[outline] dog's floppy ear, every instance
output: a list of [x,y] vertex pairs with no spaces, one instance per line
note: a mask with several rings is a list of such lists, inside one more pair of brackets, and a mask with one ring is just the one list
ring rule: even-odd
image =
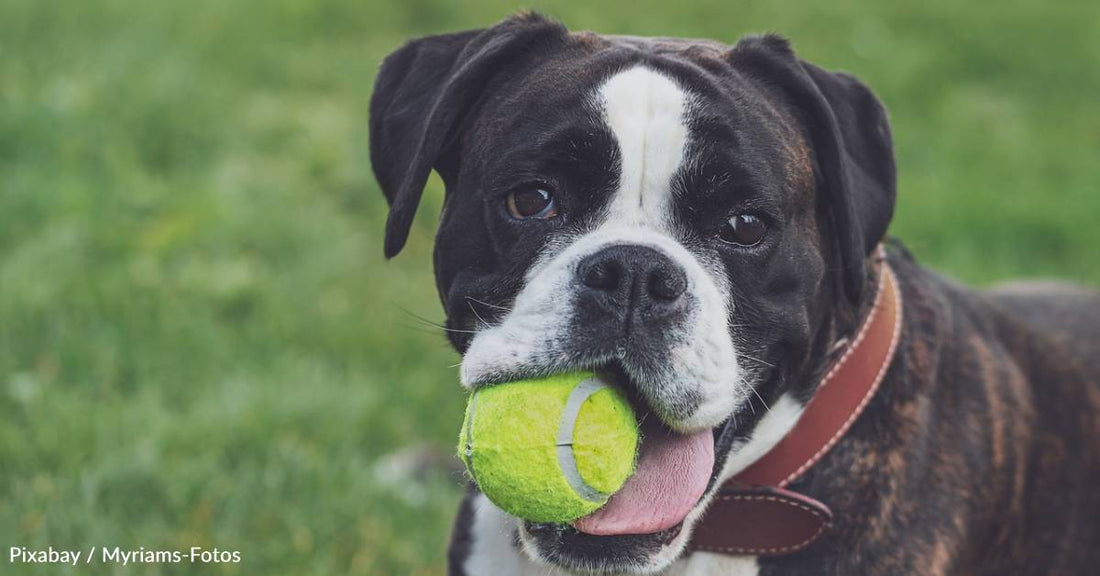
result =
[[436,168],[449,188],[457,168],[446,151],[454,142],[456,130],[481,95],[487,83],[511,59],[528,52],[538,43],[564,35],[564,27],[535,14],[526,14],[512,17],[488,29],[425,37],[410,41],[385,59],[377,76],[370,106],[370,149],[372,166],[377,180],[390,205],[384,247],[386,258],[394,257],[405,244],[424,187],[432,169]]
[[742,39],[730,53],[734,67],[786,92],[809,132],[819,168],[819,182],[831,213],[840,252],[844,290],[851,302],[859,304],[866,278],[864,262],[884,236],[893,214],[896,194],[896,170],[890,129],[885,109],[869,88],[849,74],[829,72],[797,58],[786,40],[774,35]]

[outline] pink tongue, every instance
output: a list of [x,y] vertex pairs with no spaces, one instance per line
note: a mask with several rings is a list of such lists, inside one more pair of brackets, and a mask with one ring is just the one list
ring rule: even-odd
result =
[[712,472],[714,457],[712,432],[708,430],[688,435],[676,434],[659,428],[645,430],[641,445],[641,454],[634,473],[619,491],[613,495],[604,506],[595,512],[576,521],[574,525],[579,531],[593,535],[647,534],[671,528],[681,522],[703,494]]

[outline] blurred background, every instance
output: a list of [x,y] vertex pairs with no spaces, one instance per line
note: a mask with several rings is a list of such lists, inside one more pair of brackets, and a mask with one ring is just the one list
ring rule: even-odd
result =
[[[63,548],[185,549],[191,546],[240,550],[241,564],[91,566],[73,572],[114,574],[438,574],[462,481],[449,462],[464,403],[451,352],[434,322],[443,320],[431,275],[430,251],[442,191],[433,179],[407,249],[391,263],[380,257],[385,204],[369,172],[366,107],[379,61],[409,37],[488,25],[523,6],[504,1],[394,0],[141,1],[137,0],[0,0],[0,545]],[[709,37],[731,42],[743,33],[773,31],[789,36],[803,58],[857,74],[876,90],[892,113],[900,173],[900,199],[893,230],[924,263],[978,286],[1013,277],[1057,276],[1100,284],[1100,2],[918,0],[748,1],[560,0],[529,4],[577,29],[626,34]],[[60,569],[8,565],[0,558],[0,573],[54,574]]]

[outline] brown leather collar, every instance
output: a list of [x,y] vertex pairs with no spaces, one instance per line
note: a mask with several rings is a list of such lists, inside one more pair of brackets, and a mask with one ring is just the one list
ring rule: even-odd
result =
[[801,550],[819,538],[831,525],[833,515],[826,505],[812,498],[785,489],[821,458],[841,439],[873,397],[890,365],[898,344],[902,322],[902,305],[896,279],[880,247],[880,279],[875,301],[860,329],[845,351],[828,369],[815,394],[790,432],[766,454],[723,484],[703,517],[696,526],[689,544],[689,549],[739,555],[780,555]]

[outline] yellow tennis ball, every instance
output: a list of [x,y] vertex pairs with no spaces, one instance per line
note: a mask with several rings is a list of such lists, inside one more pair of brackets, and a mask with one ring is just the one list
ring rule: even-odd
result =
[[604,504],[608,497],[620,489],[632,472],[638,445],[638,426],[633,410],[620,390],[602,381],[591,373],[575,372],[487,387],[474,391],[469,400],[458,446],[459,455],[479,488],[493,503],[510,514],[533,522],[566,524],[591,513]]

